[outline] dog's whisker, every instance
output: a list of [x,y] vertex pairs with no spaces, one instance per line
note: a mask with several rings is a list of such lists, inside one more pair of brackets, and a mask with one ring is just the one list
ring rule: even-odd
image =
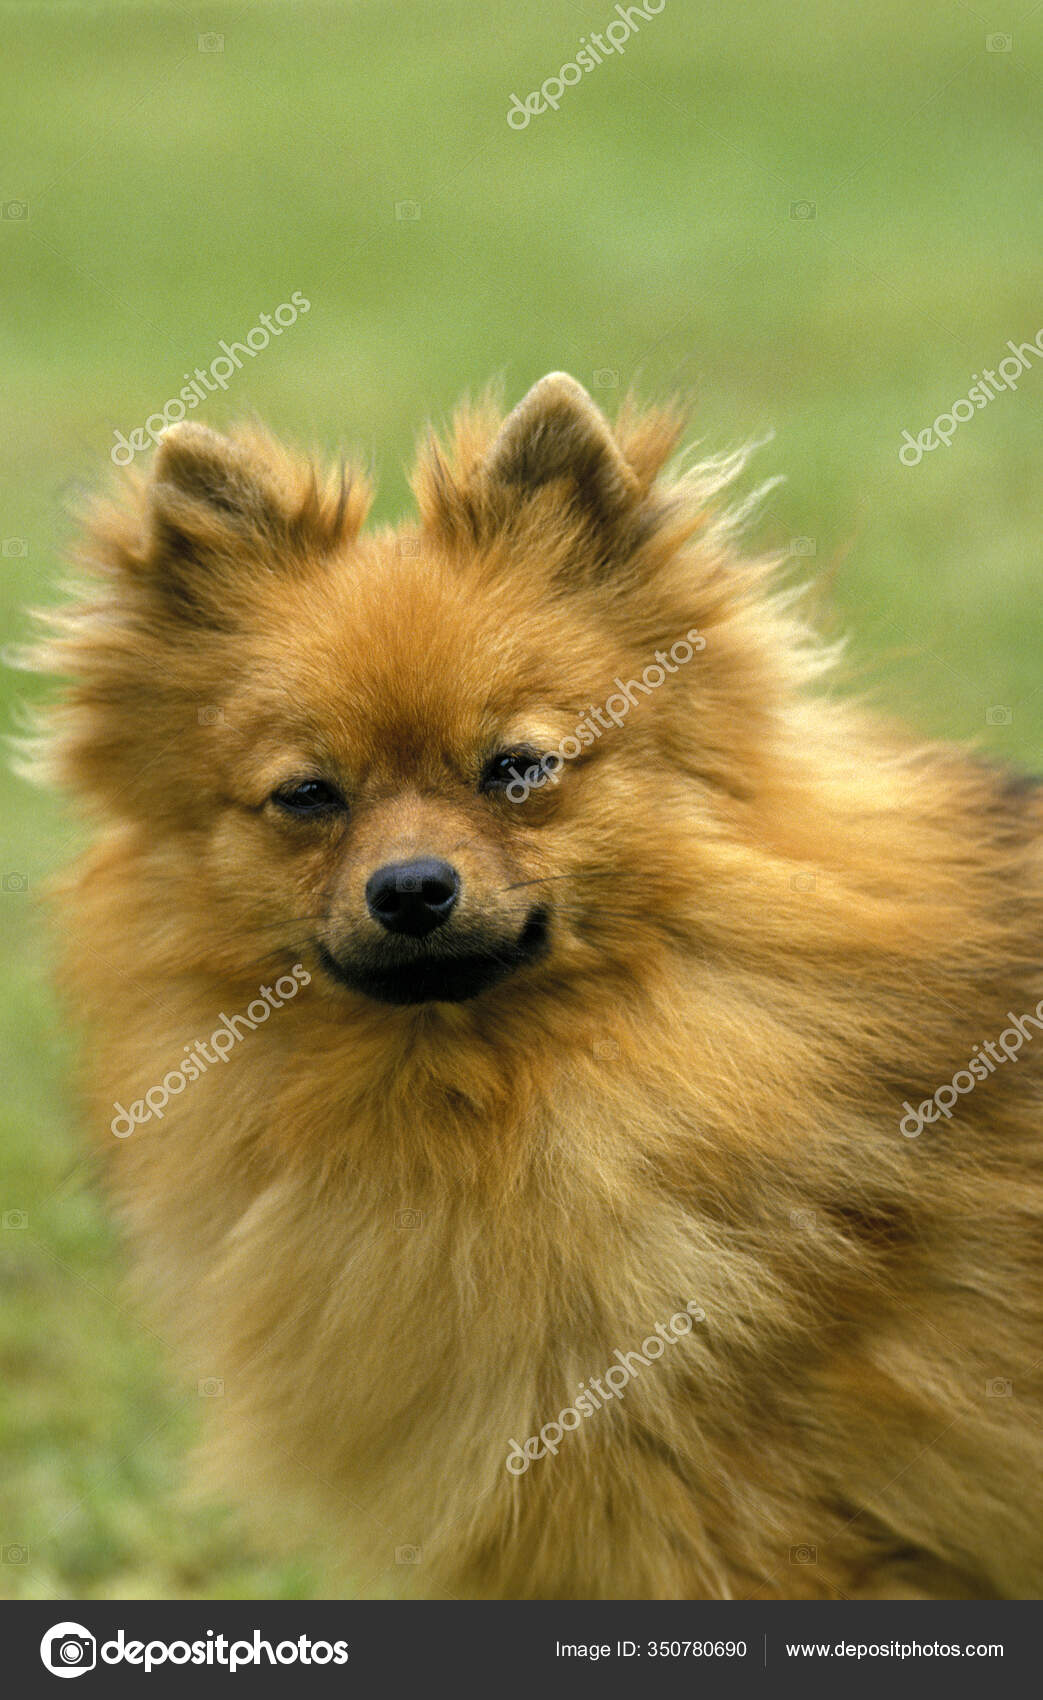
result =
[[530,886],[567,880],[571,881],[587,879],[616,878],[620,877],[612,870],[582,870],[578,872],[539,876],[527,880],[514,882],[499,889],[504,892],[523,889]]

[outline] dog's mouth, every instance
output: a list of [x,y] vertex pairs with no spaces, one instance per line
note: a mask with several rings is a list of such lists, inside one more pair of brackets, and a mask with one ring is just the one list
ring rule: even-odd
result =
[[416,947],[409,958],[396,961],[369,956],[353,958],[336,956],[319,940],[316,946],[321,966],[333,980],[379,1002],[400,1005],[440,1002],[459,1003],[474,997],[545,954],[549,941],[549,917],[545,908],[533,908],[517,938],[485,948],[452,951],[431,946]]

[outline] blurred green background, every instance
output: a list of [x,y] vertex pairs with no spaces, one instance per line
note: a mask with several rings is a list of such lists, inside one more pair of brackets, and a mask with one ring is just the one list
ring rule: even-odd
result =
[[[674,0],[523,129],[506,123],[512,94],[523,100],[619,14],[608,0],[464,4],[457,0],[161,4],[8,5],[0,107],[3,420],[0,577],[8,642],[26,636],[25,606],[53,599],[75,493],[106,471],[116,429],[129,434],[219,353],[300,290],[312,307],[193,415],[219,425],[251,410],[303,445],[354,449],[380,471],[379,518],[393,518],[407,502],[405,474],[417,428],[496,376],[512,400],[549,368],[570,369],[610,410],[631,383],[651,398],[683,388],[694,398],[693,432],[716,450],[774,429],[754,474],[786,474],[756,529],[832,584],[836,628],[850,633],[854,683],[922,725],[1032,765],[1041,752],[1038,452],[1043,360],[913,468],[900,465],[897,450],[1042,324],[1038,147],[1043,11],[1033,6],[748,0],[730,7]],[[294,1596],[314,1587],[305,1565],[278,1565],[248,1551],[221,1509],[187,1505],[184,1463],[199,1405],[169,1378],[161,1347],[136,1320],[98,1176],[82,1157],[68,1067],[73,1045],[48,991],[48,943],[33,896],[75,837],[57,805],[3,776],[4,1083],[0,1194],[0,1595],[36,1597]],[[3,684],[11,723],[35,683],[7,670]]]

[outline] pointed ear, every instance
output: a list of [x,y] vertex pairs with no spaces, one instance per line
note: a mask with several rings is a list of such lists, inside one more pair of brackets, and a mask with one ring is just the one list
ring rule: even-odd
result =
[[259,431],[225,437],[197,423],[180,423],[168,429],[160,440],[146,492],[144,555],[152,577],[183,610],[193,609],[213,619],[216,604],[234,592],[238,583],[262,573],[303,571],[309,561],[356,534],[366,513],[367,493],[343,472],[320,486],[313,467],[292,457]]
[[615,431],[580,384],[566,374],[553,372],[538,382],[501,424],[490,402],[457,413],[448,455],[437,438],[427,438],[413,480],[423,524],[431,532],[466,549],[532,528],[539,534],[542,558],[549,572],[564,582],[614,571],[657,527],[663,497],[653,484],[677,432],[662,415],[663,429],[651,433],[640,419],[636,428],[626,408]]
[[479,470],[478,476],[493,488],[509,489],[521,498],[556,480],[569,486],[589,514],[602,521],[609,521],[633,507],[641,495],[638,478],[621,453],[606,420],[584,388],[566,373],[551,373],[538,382],[504,421]]
[[228,543],[235,537],[275,534],[286,509],[286,492],[280,490],[268,467],[245,451],[243,446],[197,423],[171,426],[161,437],[152,469],[148,495],[150,539],[157,563],[187,561]]

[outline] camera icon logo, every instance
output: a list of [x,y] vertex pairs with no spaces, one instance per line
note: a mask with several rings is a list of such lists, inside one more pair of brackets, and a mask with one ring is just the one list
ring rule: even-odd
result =
[[414,1229],[422,1226],[424,1219],[423,1211],[413,1208],[406,1208],[395,1213],[395,1226],[399,1228]]
[[986,723],[993,726],[1009,725],[1012,721],[1012,711],[1008,706],[1000,705],[995,705],[987,708],[985,717]]
[[804,1209],[794,1209],[789,1212],[790,1223],[795,1229],[805,1232],[815,1232],[817,1224],[816,1214],[812,1211]]
[[29,1560],[29,1549],[22,1545],[6,1545],[0,1551],[0,1559],[3,1563],[12,1564],[27,1564]]
[[223,709],[213,705],[207,705],[197,709],[197,721],[200,726],[209,726],[221,724],[224,719]]
[[3,875],[0,879],[0,888],[6,893],[25,893],[28,889],[28,876],[18,872],[12,872]]
[[1011,1397],[1013,1391],[1012,1382],[1005,1378],[995,1378],[987,1381],[985,1387],[986,1395],[992,1397]]
[[790,1563],[795,1564],[817,1564],[817,1547],[805,1545],[799,1545],[790,1548]]
[[17,537],[4,538],[0,544],[0,551],[5,558],[13,558],[24,557],[28,555],[28,543],[26,539]]
[[817,553],[817,540],[813,537],[799,536],[791,539],[789,552],[792,557],[814,557]]
[[203,1397],[218,1397],[223,1395],[225,1390],[225,1384],[222,1379],[211,1377],[202,1379],[198,1383],[198,1396]]
[[92,1634],[82,1625],[72,1622],[62,1622],[52,1627],[42,1638],[40,1650],[42,1662],[51,1673],[61,1678],[72,1678],[96,1667],[96,1642]]
[[421,216],[421,205],[413,200],[403,200],[395,203],[395,217],[398,222],[414,222],[419,220]]
[[620,1052],[620,1047],[617,1041],[609,1039],[594,1040],[592,1047],[593,1056],[596,1061],[602,1062],[619,1060]]
[[417,1564],[421,1562],[422,1556],[422,1548],[410,1545],[396,1547],[395,1552],[396,1563],[403,1564]]
[[404,537],[399,540],[398,549],[400,556],[407,557],[418,557],[421,553],[421,542],[419,538],[413,537]]
[[802,872],[792,875],[791,880],[791,887],[795,892],[806,894],[814,892],[816,888],[816,875],[806,872]]
[[29,211],[28,203],[20,201],[7,201],[0,204],[0,217],[7,220],[18,221],[27,220]]
[[4,1230],[24,1230],[28,1228],[29,1220],[27,1211],[17,1209],[4,1212],[0,1221]]
[[1012,49],[1013,39],[1011,34],[994,33],[986,36],[986,50],[990,53],[1009,53]]
[[219,53],[224,51],[224,34],[209,32],[201,34],[197,37],[197,45],[199,53]]
[[817,215],[817,204],[810,201],[797,201],[790,204],[790,218],[796,220],[813,220]]
[[619,370],[601,368],[594,371],[593,376],[593,387],[600,390],[613,389],[619,388]]

